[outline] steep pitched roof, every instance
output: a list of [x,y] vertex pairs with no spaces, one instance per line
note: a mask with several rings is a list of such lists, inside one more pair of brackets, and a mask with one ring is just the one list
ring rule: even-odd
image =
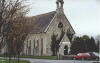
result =
[[41,33],[44,32],[44,31],[51,21],[56,13],[56,11],[52,11],[54,12],[51,12],[39,15],[31,17],[27,17],[26,20],[26,22],[25,27],[26,25],[25,29],[26,27],[25,31],[29,33],[35,33],[33,34],[37,33]]

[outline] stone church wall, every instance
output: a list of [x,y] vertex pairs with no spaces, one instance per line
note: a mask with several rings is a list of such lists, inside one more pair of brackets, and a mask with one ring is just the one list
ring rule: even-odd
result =
[[[70,26],[67,20],[66,21],[66,17],[63,15],[62,19],[57,18],[57,16],[55,16],[53,20],[49,26],[46,33],[47,38],[46,40],[47,42],[46,43],[47,49],[46,47],[47,51],[47,55],[52,55],[51,46],[51,36],[54,34],[59,36],[57,37],[59,37],[61,33],[61,29],[59,28],[58,27],[59,22],[61,22],[63,23],[63,28],[65,32],[65,36],[63,37],[62,42],[69,42],[69,40],[67,36],[67,31],[70,27]],[[71,30],[72,32],[74,31],[72,30]],[[60,20],[61,20],[62,21],[60,21]]]
[[[45,43],[45,39],[44,35],[46,35],[42,33],[40,34],[29,34],[27,37],[27,38],[24,43],[25,43],[25,45],[23,53],[25,53],[27,55],[39,56],[46,55],[46,48]],[[30,43],[31,43],[31,44],[30,45]]]

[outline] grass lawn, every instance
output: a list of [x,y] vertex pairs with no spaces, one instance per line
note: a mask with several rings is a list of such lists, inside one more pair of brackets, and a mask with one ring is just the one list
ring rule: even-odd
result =
[[57,58],[57,56],[26,56],[22,55],[24,56],[20,56],[20,58],[29,58],[40,59],[47,59],[56,60]]
[[[29,56],[21,55],[20,58],[27,58],[40,59],[48,59],[53,60],[57,60],[57,56]],[[3,57],[2,55],[1,57]]]
[[[0,59],[0,63],[8,63],[10,62],[6,59]],[[24,60],[20,60],[19,63],[31,63],[28,61]],[[17,61],[15,60],[11,60],[11,63],[17,63]]]

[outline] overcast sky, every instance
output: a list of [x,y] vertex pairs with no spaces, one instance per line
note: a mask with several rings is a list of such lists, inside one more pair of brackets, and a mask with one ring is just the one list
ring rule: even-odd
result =
[[[64,10],[65,14],[67,17],[69,21],[74,29],[76,33],[76,35],[82,35],[86,34],[92,36],[100,34],[100,6],[99,8],[100,4],[100,0],[64,0]],[[31,6],[29,6],[30,8],[30,12],[26,15],[29,16],[33,16],[49,12],[57,10],[56,9],[56,0],[29,0],[25,3]]]

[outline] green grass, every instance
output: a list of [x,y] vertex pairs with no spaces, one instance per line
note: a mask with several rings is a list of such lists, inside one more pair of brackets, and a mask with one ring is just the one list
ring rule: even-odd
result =
[[20,58],[29,58],[40,59],[45,59],[56,60],[57,58],[57,56],[26,56],[22,55],[24,56],[20,56]]
[[[53,60],[57,60],[57,56],[29,56],[21,55],[20,58],[27,58],[40,59],[48,59]],[[1,57],[3,57],[2,55]]]
[[[0,63],[9,63],[9,60],[5,59],[0,59]],[[28,61],[24,60],[20,60],[19,63],[31,63]],[[11,60],[11,63],[17,63],[17,61],[15,60]]]

